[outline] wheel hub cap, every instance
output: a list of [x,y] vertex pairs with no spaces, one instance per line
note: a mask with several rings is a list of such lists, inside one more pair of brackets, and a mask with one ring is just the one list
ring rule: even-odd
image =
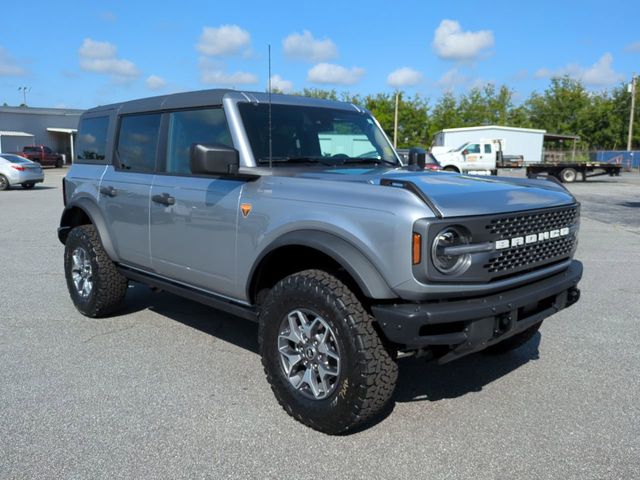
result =
[[77,293],[82,297],[85,298],[89,296],[92,290],[93,284],[93,279],[91,262],[89,256],[84,248],[78,246],[72,253],[72,263],[71,274],[73,283]]
[[297,309],[290,312],[282,321],[278,338],[278,347],[283,373],[293,387],[304,396],[311,399],[320,400],[325,398],[331,394],[337,386],[340,373],[340,354],[334,333],[326,321],[313,311],[305,309]]

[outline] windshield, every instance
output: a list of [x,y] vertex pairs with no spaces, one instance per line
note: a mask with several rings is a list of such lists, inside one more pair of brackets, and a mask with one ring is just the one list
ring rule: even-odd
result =
[[[276,163],[319,163],[333,165],[352,163],[381,163],[399,166],[393,149],[380,129],[370,115],[363,113],[330,108],[272,104],[271,125],[272,160]],[[238,106],[256,162],[261,165],[269,162],[269,129],[269,104],[240,103]]]

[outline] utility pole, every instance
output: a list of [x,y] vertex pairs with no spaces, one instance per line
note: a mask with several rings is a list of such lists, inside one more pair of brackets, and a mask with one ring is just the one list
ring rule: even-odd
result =
[[632,149],[633,126],[634,122],[635,108],[636,86],[637,80],[637,76],[634,74],[632,77],[632,81],[630,86],[631,94],[631,105],[629,123],[628,134],[627,151],[631,151]]
[[395,101],[394,125],[394,135],[393,140],[394,148],[397,148],[397,141],[398,123],[398,119],[399,97],[400,93],[398,89],[396,92]]
[[23,92],[23,104],[26,108],[27,105],[26,98],[26,93],[31,90],[31,87],[24,86],[20,86],[19,88],[18,86],[18,90]]

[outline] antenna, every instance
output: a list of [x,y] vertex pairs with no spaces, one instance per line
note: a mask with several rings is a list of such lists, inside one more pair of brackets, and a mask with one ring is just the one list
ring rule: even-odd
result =
[[272,115],[271,106],[272,108],[271,97],[271,46],[269,43],[268,48],[268,137],[269,159],[269,168],[272,169]]

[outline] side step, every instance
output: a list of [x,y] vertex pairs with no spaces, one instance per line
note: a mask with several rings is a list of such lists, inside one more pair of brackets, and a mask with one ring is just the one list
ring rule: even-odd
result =
[[258,321],[258,313],[256,308],[252,306],[246,306],[223,297],[174,282],[122,266],[118,266],[118,270],[129,279],[152,287],[157,288],[206,305],[242,318],[256,322]]

